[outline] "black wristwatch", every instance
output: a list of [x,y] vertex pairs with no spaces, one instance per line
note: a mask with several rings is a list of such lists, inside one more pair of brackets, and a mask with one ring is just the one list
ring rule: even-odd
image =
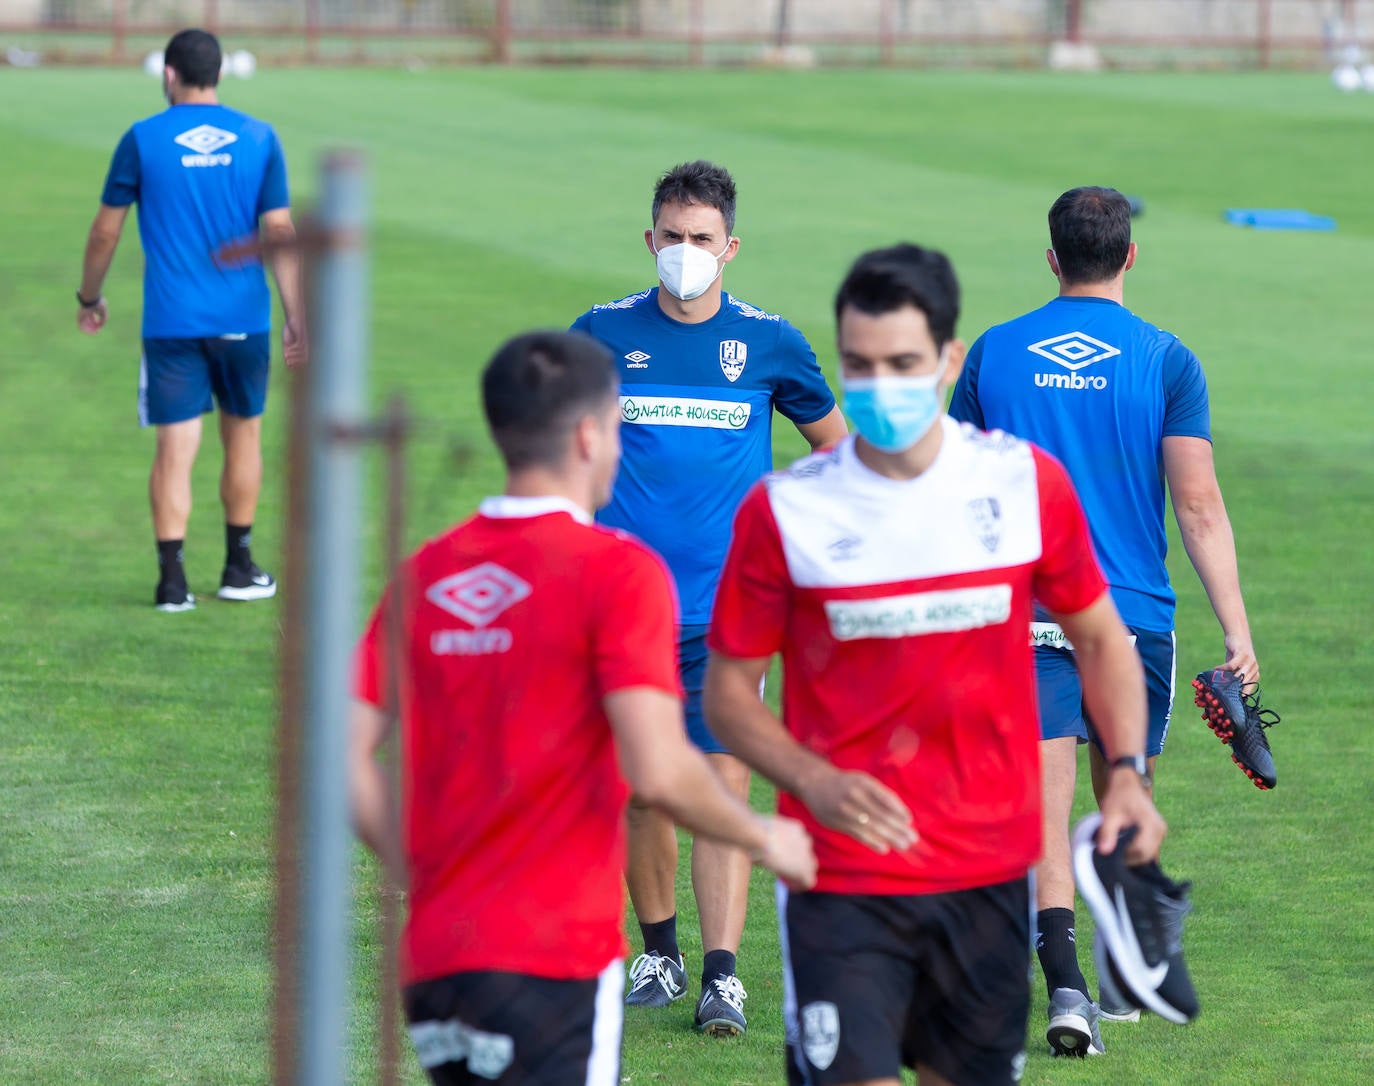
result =
[[1114,758],[1109,763],[1110,768],[1129,768],[1134,770],[1140,777],[1143,783],[1148,787],[1152,786],[1147,756],[1143,754],[1125,755]]
[[92,301],[88,301],[83,298],[78,288],[75,293],[76,300],[83,309],[92,309],[97,307],[101,300],[101,295],[97,294],[97,297]]

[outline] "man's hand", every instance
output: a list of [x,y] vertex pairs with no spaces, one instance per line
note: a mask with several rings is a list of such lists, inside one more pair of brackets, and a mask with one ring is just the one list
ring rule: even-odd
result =
[[897,794],[866,773],[840,770],[830,767],[820,771],[798,791],[798,797],[824,826],[846,833],[878,853],[911,848],[917,839],[910,810]]
[[1167,825],[1153,803],[1151,792],[1141,777],[1131,768],[1113,769],[1099,807],[1103,820],[1097,835],[1097,848],[1105,855],[1116,849],[1118,834],[1129,826],[1138,826],[1138,831],[1127,845],[1126,862],[1133,865],[1157,860],[1161,843],[1167,832]]
[[1252,645],[1248,637],[1227,636],[1224,641],[1226,658],[1221,667],[1239,675],[1246,691],[1252,691],[1260,682],[1260,668]]
[[105,299],[102,295],[94,306],[80,306],[77,318],[79,330],[92,335],[97,334],[104,326],[108,317],[108,307]]
[[309,348],[304,322],[288,318],[284,322],[282,332],[282,345],[284,361],[289,369],[307,363]]
[[773,872],[794,890],[806,890],[815,885],[817,873],[817,863],[811,838],[800,822],[784,817],[765,817],[767,836],[763,847],[754,858],[756,862]]

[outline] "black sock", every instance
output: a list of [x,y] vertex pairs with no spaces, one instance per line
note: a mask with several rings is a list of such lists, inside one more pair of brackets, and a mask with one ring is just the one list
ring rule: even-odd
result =
[[650,924],[640,923],[644,943],[645,953],[655,953],[675,961],[681,956],[677,941],[676,928],[676,913],[665,920]]
[[186,579],[183,564],[183,539],[156,541],[161,582],[186,586]]
[[252,562],[250,550],[252,525],[237,526],[226,523],[225,529],[226,541],[226,566],[248,571]]
[[721,976],[730,976],[735,974],[737,966],[736,954],[723,950],[713,950],[705,953],[703,962],[702,983],[703,989],[711,981]]
[[1046,982],[1049,996],[1058,988],[1069,988],[1088,994],[1087,983],[1078,965],[1075,940],[1074,913],[1073,909],[1053,908],[1038,911],[1037,916],[1037,954]]

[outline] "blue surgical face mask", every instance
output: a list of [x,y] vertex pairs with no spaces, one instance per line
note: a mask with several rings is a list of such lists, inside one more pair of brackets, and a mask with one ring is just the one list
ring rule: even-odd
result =
[[901,452],[916,444],[935,424],[943,412],[939,385],[946,368],[946,357],[943,351],[936,373],[922,376],[886,376],[867,378],[842,378],[844,409],[860,435],[877,449],[890,453]]

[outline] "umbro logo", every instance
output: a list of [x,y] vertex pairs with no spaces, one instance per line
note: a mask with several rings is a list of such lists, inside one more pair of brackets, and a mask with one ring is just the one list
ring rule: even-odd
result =
[[627,368],[636,369],[648,369],[647,362],[652,356],[640,350],[635,350],[623,356],[628,364]]
[[237,140],[236,134],[203,123],[174,137],[174,142],[194,152],[181,156],[182,167],[209,167],[226,166],[233,162],[232,154],[217,153]]
[[1031,345],[1027,349],[1070,370],[1074,371],[1121,354],[1120,349],[1080,332],[1072,332],[1059,336],[1050,338]]
[[200,154],[210,154],[229,144],[236,142],[237,138],[235,134],[207,124],[203,124],[184,132],[175,137],[176,143]]
[[1081,390],[1104,390],[1108,384],[1108,378],[1102,374],[1087,375],[1077,372],[1090,365],[1121,355],[1120,349],[1080,332],[1072,332],[1029,345],[1027,349],[1070,371],[1066,374],[1061,372],[1040,372],[1033,375],[1036,387]]
[[532,590],[530,585],[519,577],[495,563],[487,562],[435,583],[426,590],[426,598],[440,608],[478,628],[485,627],[510,607],[528,597]]

